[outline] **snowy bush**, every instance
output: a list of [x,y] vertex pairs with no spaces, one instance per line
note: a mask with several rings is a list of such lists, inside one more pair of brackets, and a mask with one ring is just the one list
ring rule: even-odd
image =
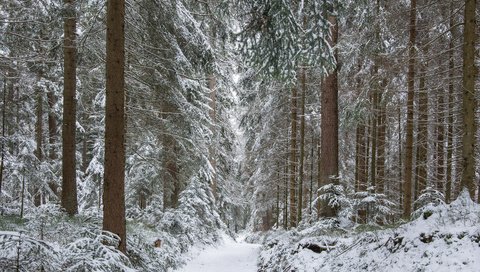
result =
[[354,202],[354,211],[365,211],[366,215],[366,224],[371,225],[375,225],[379,223],[388,223],[388,217],[395,214],[395,203],[389,200],[385,194],[379,193],[374,193],[374,187],[370,187],[365,191],[357,192],[353,194]]
[[81,233],[82,238],[78,239],[71,243],[65,246],[65,250],[63,253],[63,257],[62,270],[74,272],[77,271],[94,271],[98,272],[119,271],[134,271],[128,257],[118,250],[119,237],[114,234],[96,229],[84,229]]
[[434,212],[434,207],[445,204],[445,199],[444,194],[432,187],[428,187],[423,190],[417,200],[413,204],[416,209],[413,214],[413,218],[417,218],[423,214],[425,220],[427,218]]

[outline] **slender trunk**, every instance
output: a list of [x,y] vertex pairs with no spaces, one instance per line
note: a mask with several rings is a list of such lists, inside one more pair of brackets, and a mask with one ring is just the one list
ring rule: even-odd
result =
[[291,108],[291,126],[290,149],[290,159],[289,163],[290,177],[289,175],[290,181],[289,193],[290,203],[290,223],[289,227],[292,228],[296,227],[297,223],[297,214],[296,183],[297,147],[297,90],[296,86],[292,87]]
[[[376,167],[377,159],[377,136],[378,102],[378,86],[375,86],[373,96],[372,94],[373,115],[371,118],[370,140],[371,142],[370,165],[370,185],[376,189],[376,181],[377,175],[376,177],[377,165]],[[377,72],[374,73],[377,75]]]
[[300,125],[300,150],[299,171],[298,178],[299,176],[298,193],[298,212],[297,210],[298,218],[299,223],[302,219],[302,212],[304,200],[304,194],[303,196],[304,188],[304,171],[305,149],[305,111],[306,89],[306,80],[305,69],[302,69],[301,72],[301,80],[300,78],[302,91],[300,110],[301,108]]
[[105,151],[105,170],[104,177],[103,210],[104,214],[103,223],[103,229],[119,235],[120,241],[118,248],[126,254],[126,230],[125,207],[125,117],[124,63],[125,61],[124,43],[125,41],[124,36],[125,0],[107,0],[107,29],[106,50],[107,54],[106,59],[106,86]]
[[[54,107],[56,103],[56,99],[53,90],[50,90],[47,94],[48,104],[49,108],[48,117],[49,144],[49,158],[53,163],[57,158],[55,147],[57,139],[56,134],[57,129],[57,125],[56,118],[54,112]],[[56,199],[57,195],[57,184],[55,180],[51,180],[49,183],[49,187]]]
[[[399,106],[398,111],[398,168],[399,166],[398,171],[399,180],[402,181],[403,175],[402,176],[403,165],[402,156],[403,158],[402,149],[402,140],[401,121],[401,110]],[[398,183],[399,193],[399,202],[402,206],[403,204],[403,199],[404,193],[402,183],[400,183],[399,185]]]
[[419,108],[418,109],[418,119],[417,132],[418,130],[416,145],[417,143],[417,153],[416,170],[417,174],[416,178],[417,182],[416,186],[417,190],[415,196],[415,200],[419,199],[418,198],[425,189],[427,185],[427,163],[428,141],[428,96],[426,86],[426,70],[424,65],[421,65],[419,74],[420,78],[419,80],[418,101]]
[[[382,95],[380,92],[379,96],[378,117],[378,126],[377,131],[378,135],[377,138],[378,142],[377,159],[377,176],[376,189],[376,193],[381,193],[382,195],[385,191],[385,169],[386,147],[386,114],[385,103],[382,102]],[[382,88],[386,85],[382,84]]]
[[414,95],[415,69],[415,58],[416,54],[415,50],[416,38],[416,0],[411,0],[410,13],[409,38],[409,55],[407,81],[407,119],[405,152],[404,171],[404,189],[403,218],[410,218],[412,207],[412,180],[413,158],[413,115],[414,107],[413,109]]
[[5,151],[5,144],[6,138],[5,140],[6,128],[6,101],[7,83],[6,79],[4,79],[3,90],[3,95],[2,116],[2,132],[1,136],[2,136],[0,143],[1,160],[0,163],[0,205],[3,198],[2,196],[3,176],[4,169]]
[[71,217],[78,212],[76,181],[76,167],[75,153],[76,149],[75,142],[76,116],[76,101],[75,97],[76,89],[76,6],[75,0],[64,0],[66,8],[66,12],[64,20],[64,65],[63,118],[62,141],[63,146],[62,167],[62,190],[61,205]]
[[25,175],[22,175],[21,180],[21,193],[20,197],[21,201],[20,212],[20,218],[23,218],[24,212],[24,207],[25,189]]
[[312,124],[312,129],[311,134],[312,132],[311,147],[311,154],[310,173],[310,184],[308,194],[309,192],[309,200],[308,198],[309,204],[308,202],[309,207],[309,211],[310,219],[312,214],[313,188],[313,180],[314,160],[314,148],[316,143],[314,140],[314,131],[313,126]]
[[[289,178],[288,180],[289,175],[288,168],[288,157],[287,155],[284,172],[284,209],[283,222],[283,226],[285,230],[288,228],[288,184]],[[287,153],[285,154],[288,154],[288,144],[287,147]]]
[[454,19],[453,12],[454,14],[453,0],[450,3],[450,17],[449,22],[450,34],[448,56],[448,117],[447,122],[448,126],[447,131],[447,150],[446,173],[445,196],[445,200],[447,204],[451,202],[452,196],[452,172],[453,168],[452,165],[454,153],[453,150],[454,117],[453,119],[454,109],[454,96],[455,98],[454,89],[454,71],[455,67],[454,58],[453,51],[454,53],[454,40],[456,37],[454,29]]
[[[39,88],[37,91],[37,113],[36,111],[37,116],[36,127],[36,149],[35,154],[37,158],[39,165],[42,163],[43,159],[43,149],[42,151],[43,143],[43,93]],[[41,183],[44,181],[38,180],[37,184],[34,187],[34,205],[38,207],[41,205],[42,196]]]
[[436,189],[444,194],[445,192],[444,188],[445,168],[445,150],[444,152],[445,138],[445,105],[444,94],[443,90],[438,90],[437,100],[438,106],[437,123],[436,127],[437,135],[437,148],[436,152],[437,156],[436,183]]
[[216,163],[217,165],[216,156],[217,133],[216,130],[216,91],[216,80],[213,74],[209,76],[210,101],[211,104],[210,117],[212,124],[212,130],[213,136],[209,151],[210,159],[210,163],[212,167],[213,171],[213,177],[211,183],[211,188],[214,198],[217,199],[217,170]]
[[476,124],[475,115],[477,106],[475,96],[475,84],[478,71],[475,65],[476,21],[475,15],[476,7],[476,0],[465,0],[464,20],[465,24],[464,29],[463,54],[463,77],[462,81],[463,97],[462,109],[463,121],[462,154],[462,168],[461,187],[468,189],[471,198],[474,199],[476,187],[475,174],[476,160],[475,156],[476,146]]

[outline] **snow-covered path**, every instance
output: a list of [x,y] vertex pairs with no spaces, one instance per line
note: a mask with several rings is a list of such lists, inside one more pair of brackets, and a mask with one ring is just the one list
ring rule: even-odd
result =
[[224,242],[216,247],[210,247],[202,251],[190,261],[188,262],[186,266],[176,271],[179,272],[257,272],[257,259],[261,245],[255,244],[250,244],[243,242],[237,242],[230,238],[224,238]]

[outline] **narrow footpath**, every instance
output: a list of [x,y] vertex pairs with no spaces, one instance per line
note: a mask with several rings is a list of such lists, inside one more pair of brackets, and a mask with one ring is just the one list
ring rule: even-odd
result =
[[255,244],[251,244],[244,242],[237,242],[230,238],[225,237],[222,243],[213,247],[209,247],[201,252],[186,264],[186,266],[176,271],[179,272],[257,272],[257,259],[261,245]]

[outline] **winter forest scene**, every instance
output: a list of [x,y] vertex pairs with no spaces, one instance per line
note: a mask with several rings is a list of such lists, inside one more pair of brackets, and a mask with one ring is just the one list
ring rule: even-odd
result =
[[0,0],[0,272],[154,271],[167,272],[480,272],[480,68],[480,4],[475,0]]

